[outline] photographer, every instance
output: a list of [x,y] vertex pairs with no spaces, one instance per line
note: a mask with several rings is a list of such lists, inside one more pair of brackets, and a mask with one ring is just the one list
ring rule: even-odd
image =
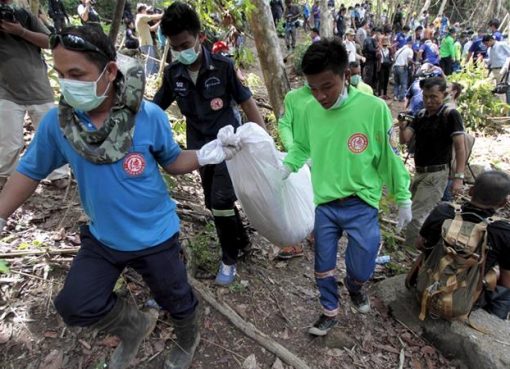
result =
[[80,0],[80,4],[77,9],[82,24],[93,25],[97,26],[98,28],[102,30],[100,22],[100,17],[96,10],[95,10],[93,6],[97,2],[94,0]]
[[[0,0],[0,60],[0,114],[1,118],[0,123],[0,190],[7,179],[15,170],[19,156],[24,146],[23,133],[24,118],[27,113],[31,119],[32,125],[37,128],[43,115],[54,106],[54,97],[47,75],[47,68],[41,55],[41,48],[48,48],[48,36],[49,32],[38,20],[35,16],[25,9],[12,7],[12,0]],[[67,171],[61,168],[53,173],[48,179],[54,180],[53,184],[59,187],[67,186]]]
[[401,144],[408,144],[415,138],[415,161],[416,173],[411,184],[412,200],[412,220],[409,224],[406,231],[406,245],[414,246],[422,224],[430,212],[441,199],[448,183],[449,169],[452,153],[452,145],[454,146],[456,159],[456,166],[453,177],[452,190],[453,194],[459,194],[462,188],[466,158],[464,142],[464,128],[462,118],[458,111],[448,106],[444,102],[447,95],[447,84],[445,79],[441,77],[433,77],[421,81],[420,86],[423,92],[424,109],[420,111],[414,119],[405,119],[407,115],[399,115],[400,128],[399,133]]
[[60,32],[65,25],[66,24],[65,20],[67,19],[67,23],[69,23],[69,17],[65,9],[65,7],[61,0],[48,0],[48,13],[49,17],[53,20],[54,27],[56,32]]

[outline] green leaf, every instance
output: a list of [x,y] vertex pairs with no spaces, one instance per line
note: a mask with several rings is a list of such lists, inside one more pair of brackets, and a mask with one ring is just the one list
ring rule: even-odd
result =
[[10,272],[9,266],[8,265],[6,261],[2,259],[0,259],[0,274],[6,274]]

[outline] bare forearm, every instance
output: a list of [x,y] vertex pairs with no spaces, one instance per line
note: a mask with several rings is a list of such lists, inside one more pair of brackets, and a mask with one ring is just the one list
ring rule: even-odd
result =
[[248,121],[256,123],[262,127],[262,128],[266,129],[266,126],[262,117],[253,98],[251,98],[246,101],[240,104],[241,107],[245,113],[248,119]]
[[29,198],[38,186],[39,182],[17,172],[15,172],[9,179],[0,195],[0,218],[6,219]]
[[455,149],[456,164],[455,173],[464,173],[466,160],[466,153],[464,143],[464,138],[462,134],[462,137],[454,141]]
[[184,150],[178,157],[174,162],[164,168],[166,172],[172,175],[178,175],[192,172],[200,167],[197,156],[197,151],[193,150]]
[[33,32],[27,29],[24,29],[19,36],[29,42],[42,49],[48,49],[49,47],[49,38],[46,34],[35,32]]

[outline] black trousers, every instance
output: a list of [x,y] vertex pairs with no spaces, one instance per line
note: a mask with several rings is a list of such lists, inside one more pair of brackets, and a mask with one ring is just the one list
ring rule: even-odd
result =
[[58,15],[60,16],[55,16],[55,18],[52,18],[54,25],[55,30],[57,33],[61,32],[65,25],[65,18],[62,14],[62,16]]
[[205,200],[205,205],[213,213],[216,230],[222,249],[222,261],[227,265],[231,265],[236,263],[240,250],[245,249],[249,244],[249,238],[246,229],[243,224],[237,208],[235,207],[236,195],[225,162],[215,165],[210,165],[200,168],[200,173]]
[[378,76],[378,95],[387,95],[387,88],[388,86],[391,67],[391,65],[386,65],[382,64],[379,71]]
[[81,247],[72,264],[62,289],[55,300],[55,307],[66,323],[73,326],[89,326],[101,320],[114,306],[117,298],[113,291],[116,281],[123,270],[128,266],[139,272],[150,289],[157,303],[164,309],[168,311],[173,318],[180,319],[186,318],[194,312],[198,303],[188,282],[186,271],[177,234],[161,244],[141,251],[127,252],[118,251],[110,248],[98,241],[86,226],[81,228]]
[[445,58],[441,58],[440,61],[440,66],[444,73],[444,74],[448,76],[452,74],[453,72],[453,60],[451,57],[447,57]]
[[375,60],[367,60],[365,63],[363,70],[363,78],[364,82],[370,85],[374,91],[375,92],[377,92],[377,61]]

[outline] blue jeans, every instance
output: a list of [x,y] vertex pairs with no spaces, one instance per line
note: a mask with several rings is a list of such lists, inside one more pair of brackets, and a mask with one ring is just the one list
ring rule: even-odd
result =
[[408,68],[403,66],[394,66],[394,95],[399,101],[403,101],[405,97],[407,91],[408,73]]
[[336,275],[336,265],[338,246],[338,242],[344,231],[348,234],[348,242],[345,255],[346,271],[346,287],[350,293],[359,292],[363,284],[372,276],[375,266],[375,259],[377,255],[380,241],[380,232],[378,220],[378,210],[370,206],[358,197],[354,197],[335,201],[321,205],[316,208],[314,233],[315,239],[315,275],[320,294],[320,302],[326,316],[334,316],[338,313],[339,303],[339,298]]

